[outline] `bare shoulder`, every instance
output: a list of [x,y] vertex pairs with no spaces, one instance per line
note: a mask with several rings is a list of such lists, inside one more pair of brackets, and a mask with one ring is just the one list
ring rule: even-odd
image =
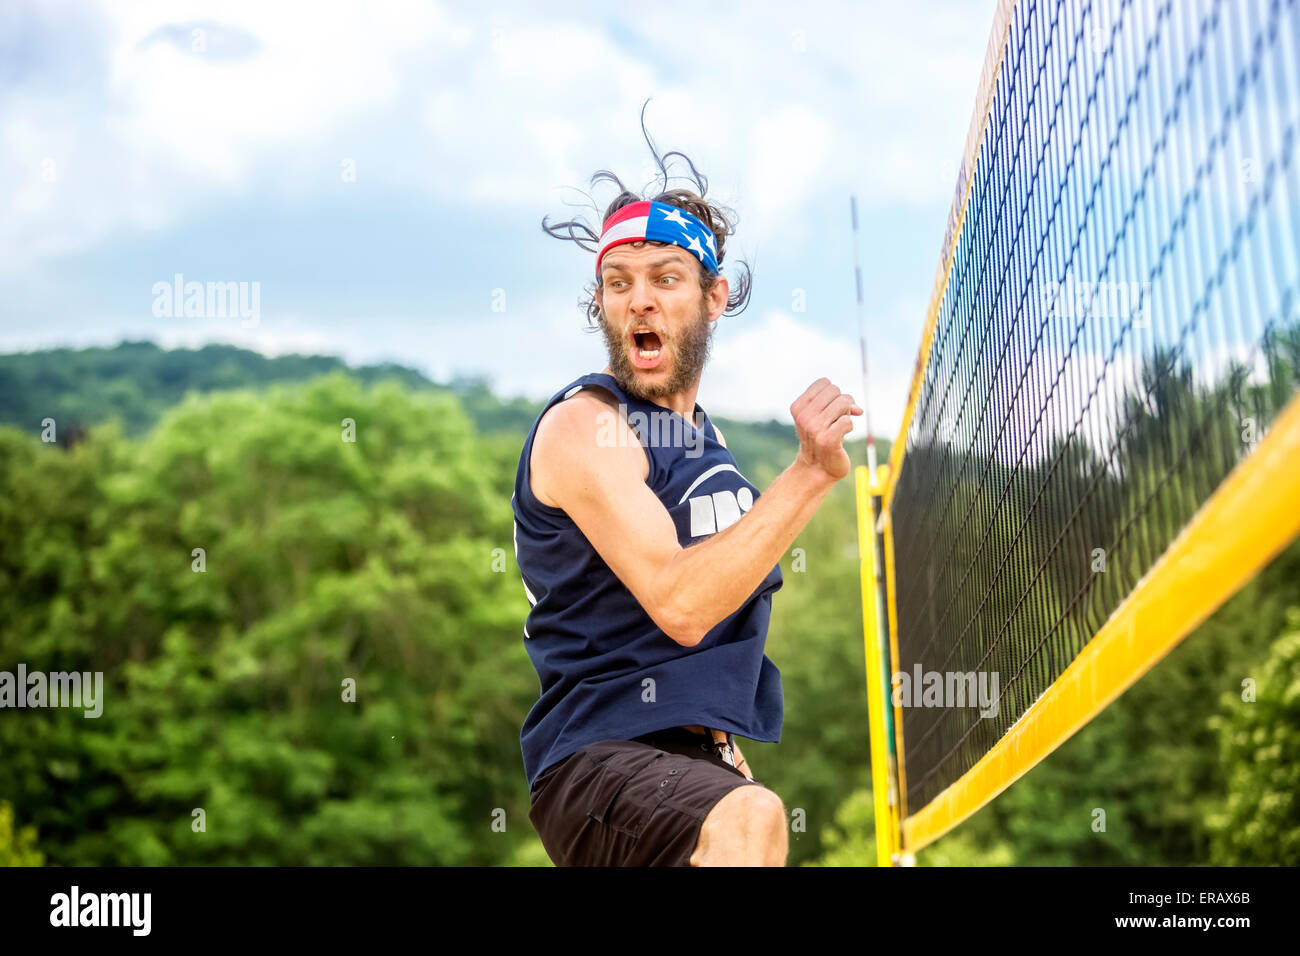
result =
[[618,401],[613,394],[597,386],[588,386],[555,405],[544,414],[535,433],[530,460],[530,485],[537,499],[549,507],[560,507],[566,484],[595,470],[613,475],[635,471],[643,482],[649,477],[649,463],[638,438],[619,414]]
[[727,447],[722,432],[714,422],[713,425],[715,434],[719,443],[725,448]]

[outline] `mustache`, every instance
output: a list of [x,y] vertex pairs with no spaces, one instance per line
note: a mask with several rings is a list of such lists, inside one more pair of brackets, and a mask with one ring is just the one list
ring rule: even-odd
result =
[[626,328],[626,333],[629,338],[635,330],[647,329],[657,335],[662,339],[667,339],[668,337],[666,330],[651,326],[644,323],[631,323]]

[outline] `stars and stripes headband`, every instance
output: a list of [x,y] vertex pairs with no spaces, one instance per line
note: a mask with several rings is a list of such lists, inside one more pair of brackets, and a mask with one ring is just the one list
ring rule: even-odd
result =
[[662,203],[647,200],[629,204],[616,211],[604,222],[596,263],[597,276],[604,256],[613,247],[629,242],[646,241],[675,244],[696,255],[700,262],[713,274],[719,274],[715,238],[711,230],[698,218],[688,211]]

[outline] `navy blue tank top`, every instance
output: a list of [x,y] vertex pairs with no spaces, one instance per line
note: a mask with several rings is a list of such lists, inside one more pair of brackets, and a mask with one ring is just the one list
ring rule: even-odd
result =
[[687,547],[725,529],[753,507],[759,490],[744,478],[700,406],[695,405],[696,426],[674,411],[627,394],[609,374],[591,373],[577,379],[550,399],[524,441],[512,498],[515,552],[530,608],[524,627],[524,644],[540,679],[540,697],[525,719],[520,739],[529,787],[544,769],[593,742],[628,738],[679,725],[703,725],[765,742],[778,742],[784,714],[780,673],[764,652],[772,595],[784,583],[777,564],[741,606],[711,629],[696,647],[685,648],[664,634],[564,511],[539,502],[530,487],[529,463],[537,425],[546,411],[584,387],[601,387],[615,396],[649,459],[648,485],[673,518],[680,546]]

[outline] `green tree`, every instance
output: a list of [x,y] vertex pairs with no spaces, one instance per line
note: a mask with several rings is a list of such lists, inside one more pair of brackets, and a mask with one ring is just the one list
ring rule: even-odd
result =
[[[514,463],[505,443],[479,440],[453,396],[384,383],[369,389],[338,373],[307,384],[186,399],[138,446],[106,427],[66,452],[7,430],[0,438],[0,526],[3,530],[0,663],[26,662],[29,669],[104,673],[104,714],[96,720],[65,709],[11,711],[0,722],[0,792],[40,828],[47,855],[59,864],[167,864],[490,863],[503,861],[530,832],[517,730],[537,688],[518,636],[526,605],[514,565],[508,489]],[[355,703],[343,700],[347,682],[355,682]]]
[[[873,800],[871,789],[861,789],[853,792],[837,810],[832,823],[826,827],[822,835],[823,854],[804,866],[877,866]],[[1008,843],[996,841],[989,847],[983,846],[967,832],[957,831],[943,837],[916,855],[915,866],[1010,866],[1015,862],[1013,850]]]
[[43,865],[44,858],[37,848],[36,829],[30,826],[15,828],[13,807],[5,801],[0,801],[0,867],[38,867]]
[[1222,764],[1227,786],[1227,798],[1221,809],[1208,816],[1213,862],[1218,865],[1300,865],[1300,607],[1290,609],[1287,630],[1273,643],[1255,681],[1257,697],[1244,701],[1245,693],[1223,694],[1220,714],[1211,719],[1211,727],[1218,732]]

